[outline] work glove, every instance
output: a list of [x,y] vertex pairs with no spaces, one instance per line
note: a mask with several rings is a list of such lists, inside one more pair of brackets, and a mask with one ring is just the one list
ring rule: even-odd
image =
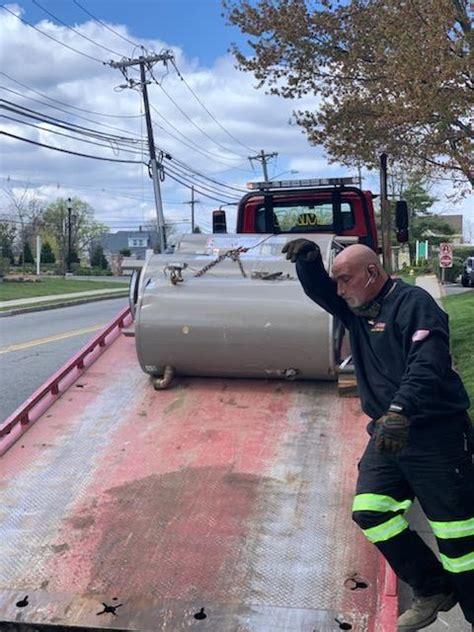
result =
[[409,419],[405,416],[401,414],[390,411],[376,421],[375,434],[376,449],[380,452],[388,454],[395,454],[401,451],[407,443],[410,423]]
[[312,241],[303,238],[299,238],[286,243],[282,249],[282,253],[286,253],[286,259],[294,263],[298,260],[309,262],[315,261],[321,257],[319,246]]

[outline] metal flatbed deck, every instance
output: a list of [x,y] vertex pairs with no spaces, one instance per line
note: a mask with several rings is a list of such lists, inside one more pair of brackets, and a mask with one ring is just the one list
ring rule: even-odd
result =
[[357,462],[365,443],[365,423],[356,399],[337,398],[336,386],[328,383],[178,378],[169,390],[156,392],[137,364],[133,339],[121,335],[0,459],[0,631],[114,630],[148,632],[196,629],[223,631],[285,631],[332,632],[340,629],[373,632],[390,632],[395,629],[396,597],[392,580],[371,545],[367,543],[352,522],[350,512]]

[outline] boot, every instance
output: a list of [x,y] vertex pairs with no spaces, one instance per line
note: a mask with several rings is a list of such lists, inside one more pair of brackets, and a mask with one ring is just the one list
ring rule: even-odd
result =
[[439,611],[447,611],[456,605],[457,599],[453,593],[443,593],[425,597],[414,597],[411,607],[398,617],[398,632],[410,632],[424,628],[428,626],[436,620]]

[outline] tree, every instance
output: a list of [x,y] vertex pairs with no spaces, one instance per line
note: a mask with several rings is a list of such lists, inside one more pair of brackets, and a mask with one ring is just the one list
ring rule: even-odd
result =
[[4,220],[0,220],[0,258],[4,258],[8,259],[10,264],[14,264],[14,258],[13,249],[16,233],[16,226],[12,222]]
[[27,264],[34,264],[34,259],[31,248],[28,242],[25,242],[23,245],[22,251],[20,255],[19,261],[20,265]]
[[380,153],[385,152],[406,166],[416,167],[426,173],[447,172],[452,177],[473,183],[473,129],[470,117],[474,84],[471,69],[472,36],[466,0],[390,0],[322,0],[318,3],[301,0],[222,0],[229,21],[247,35],[252,52],[247,56],[235,44],[233,50],[239,67],[254,74],[260,87],[265,86],[270,93],[291,99],[298,99],[309,94],[319,97],[321,106],[316,110],[297,110],[294,115],[297,123],[303,127],[310,143],[323,145],[331,160],[350,165],[363,163],[369,167],[377,167]]
[[48,241],[46,241],[42,244],[41,251],[41,262],[45,263],[55,263],[56,259],[51,247],[51,246]]
[[43,202],[30,191],[28,185],[22,190],[12,189],[8,187],[3,188],[3,191],[9,200],[9,211],[13,221],[19,226],[16,236],[19,242],[19,247],[16,249],[20,251],[20,261],[23,267],[23,273],[26,260],[24,249],[27,244],[31,244],[38,233],[42,224],[42,219],[44,208]]
[[54,202],[48,205],[43,214],[43,236],[48,238],[54,245],[57,257],[63,270],[66,269],[67,254],[69,241],[68,228],[68,208],[71,208],[71,250],[77,253],[88,250],[94,239],[108,230],[106,226],[94,220],[94,211],[89,204],[77,198],[72,198],[70,202],[64,198],[60,198]]
[[107,260],[104,255],[103,248],[101,244],[96,244],[92,247],[90,259],[91,267],[96,268],[104,269],[104,270],[108,268],[108,264]]
[[121,255],[125,257],[129,257],[131,256],[131,252],[130,248],[126,247],[124,247],[119,251]]
[[420,215],[430,215],[430,210],[429,210],[438,199],[427,192],[423,179],[418,177],[412,177],[408,179],[406,190],[403,191],[403,197],[407,203],[411,218]]

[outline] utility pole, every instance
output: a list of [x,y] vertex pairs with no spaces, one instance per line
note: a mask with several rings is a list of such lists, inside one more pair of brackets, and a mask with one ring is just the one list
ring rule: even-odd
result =
[[263,149],[255,156],[249,156],[248,159],[252,165],[252,160],[256,160],[259,162],[261,162],[264,176],[264,181],[267,182],[269,181],[267,166],[267,160],[278,156],[278,152],[274,152],[266,154]]
[[387,154],[384,153],[380,155],[380,197],[381,219],[382,245],[382,254],[384,267],[388,274],[392,274],[392,262],[391,257],[392,253],[391,242],[391,226],[390,209],[387,191]]
[[189,201],[184,202],[184,204],[190,204],[191,208],[191,232],[194,233],[195,225],[195,204],[200,202],[200,200],[196,200],[195,197],[195,188],[193,184],[191,187],[191,200]]
[[[108,62],[111,67],[120,69],[122,73],[127,81],[128,87],[134,87],[139,84],[142,91],[145,114],[150,159],[151,175],[153,183],[160,248],[160,252],[164,253],[166,246],[165,226],[159,176],[159,167],[157,162],[149,104],[147,88],[146,69],[150,70],[152,65],[159,61],[166,63],[174,59],[173,54],[167,51],[159,54],[139,57],[135,59],[129,59],[118,62]],[[133,66],[140,66],[140,82],[128,78],[127,69]]]
[[72,204],[71,198],[68,198],[68,205],[67,209],[68,213],[68,244],[67,267],[67,272],[71,274],[71,246],[72,242],[71,223],[71,211],[72,213],[71,202]]

